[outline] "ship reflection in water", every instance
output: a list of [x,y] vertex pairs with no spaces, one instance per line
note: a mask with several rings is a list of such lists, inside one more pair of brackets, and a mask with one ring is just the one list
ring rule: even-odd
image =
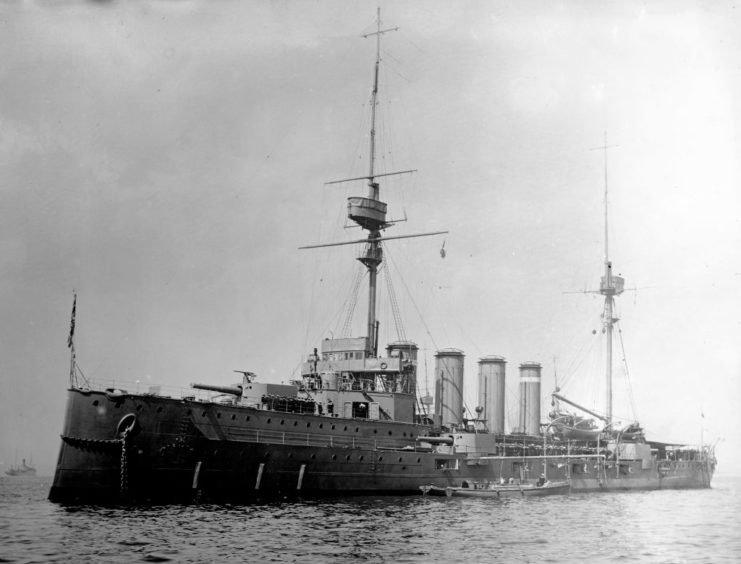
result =
[[[553,394],[555,410],[546,424],[541,421],[541,364],[527,361],[519,365],[519,426],[508,434],[504,428],[506,359],[494,355],[479,359],[478,404],[474,418],[463,418],[464,352],[448,348],[436,352],[434,410],[417,393],[418,346],[407,339],[395,314],[398,339],[380,350],[377,311],[377,279],[388,240],[438,235],[444,232],[385,235],[397,222],[387,219],[387,204],[381,200],[379,179],[415,172],[411,170],[380,172],[375,169],[375,116],[381,36],[397,28],[383,29],[379,17],[377,31],[368,35],[376,41],[368,175],[336,182],[367,181],[367,195],[348,198],[347,217],[367,233],[367,237],[345,243],[328,243],[305,248],[350,244],[363,246],[358,259],[368,276],[368,313],[365,336],[326,339],[308,354],[299,379],[289,385],[269,384],[244,371],[240,382],[232,386],[193,385],[197,392],[179,398],[158,392],[139,393],[122,386],[94,386],[76,369],[74,304],[69,344],[73,356],[60,454],[49,498],[58,502],[157,501],[213,501],[240,502],[270,497],[382,494],[420,494],[420,487],[459,488],[465,483],[518,482],[525,490],[541,478],[554,482],[568,482],[570,492],[709,487],[716,466],[712,448],[646,441],[638,423],[619,421],[612,416],[611,363],[614,299],[623,292],[623,278],[613,275],[606,242],[604,273],[597,293],[604,297],[603,327],[608,349],[606,404],[603,413],[584,408],[559,393]],[[564,402],[592,416],[593,420],[563,410]],[[393,311],[398,312],[395,295],[389,290]]]

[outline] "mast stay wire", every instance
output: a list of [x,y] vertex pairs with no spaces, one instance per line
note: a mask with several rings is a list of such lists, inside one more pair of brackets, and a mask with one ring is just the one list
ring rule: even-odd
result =
[[[407,340],[398,301],[396,295],[393,285],[390,270],[386,261],[384,261],[382,269],[386,283],[388,295],[397,335],[397,339],[400,341],[405,341]],[[387,247],[385,243],[382,243],[385,253],[387,254]]]
[[[393,257],[393,255],[386,253],[386,257],[393,266],[397,273],[399,273],[399,277],[410,301],[420,320],[424,328],[426,334],[430,339],[436,351],[441,350],[430,330],[425,319],[412,294]],[[462,396],[462,402],[464,410],[472,414],[473,413],[468,406],[464,396]]]
[[625,350],[621,327],[617,321],[618,329],[618,333],[621,346],[623,364],[625,368],[628,397],[630,402],[633,415],[636,420],[639,420],[634,398],[630,373]]
[[[400,123],[396,117],[395,106],[391,99],[393,92],[393,82],[388,80],[388,75],[389,71],[398,74],[388,63],[381,66],[381,70],[386,87],[382,90],[381,98],[384,105],[384,111],[380,113],[380,117],[383,135],[382,140],[380,144],[384,150],[382,152],[384,155],[388,153],[391,170],[397,170],[394,145],[393,124]],[[401,207],[404,212],[404,217],[406,217],[406,183],[401,181],[398,185],[398,190],[401,203]],[[415,150],[415,144],[411,139],[404,145],[410,148],[410,162],[418,162],[418,158]],[[398,60],[390,54],[388,50],[384,50],[384,55],[389,57],[393,62]],[[413,175],[411,180],[413,189],[416,184],[416,175]],[[398,102],[404,107],[403,97],[397,96]],[[407,112],[402,112],[406,117],[410,114]]]
[[361,282],[364,277],[364,272],[360,269],[356,269],[356,272],[351,287],[350,291],[343,304],[344,317],[344,321],[340,335],[342,337],[351,337],[352,322],[357,305],[360,286]]

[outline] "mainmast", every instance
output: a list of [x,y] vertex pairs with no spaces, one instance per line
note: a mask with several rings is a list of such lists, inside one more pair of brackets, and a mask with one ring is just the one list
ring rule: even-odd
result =
[[614,296],[620,295],[624,288],[624,281],[623,277],[612,275],[612,264],[609,258],[608,229],[608,176],[607,169],[608,149],[616,146],[607,145],[607,132],[604,136],[604,146],[593,148],[593,150],[602,149],[604,153],[604,223],[605,229],[604,274],[601,280],[599,293],[605,297],[603,316],[603,326],[606,337],[606,418],[608,425],[612,420],[612,405],[613,401],[612,384],[612,367],[613,363],[612,356],[613,326],[619,319],[614,316]]

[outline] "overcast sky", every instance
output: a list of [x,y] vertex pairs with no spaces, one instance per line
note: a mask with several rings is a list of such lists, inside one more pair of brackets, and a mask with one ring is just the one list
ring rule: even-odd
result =
[[[185,387],[191,382],[232,383],[234,369],[251,370],[270,383],[293,379],[302,360],[323,338],[343,332],[343,309],[359,264],[353,246],[297,251],[298,246],[359,238],[359,229],[345,229],[346,197],[367,193],[363,183],[325,186],[327,181],[367,174],[370,95],[375,42],[360,36],[375,29],[376,3],[363,1],[3,2],[0,6],[0,285],[0,462],[32,457],[43,472],[51,473],[58,452],[68,378],[67,337],[73,290],[78,292],[76,349],[85,376],[131,389],[157,384]],[[419,172],[382,181],[381,196],[397,223],[387,235],[448,229],[449,235],[386,243],[387,265],[404,320],[404,335],[421,346],[420,387],[433,389],[434,350],[453,346],[466,353],[466,405],[475,408],[477,359],[491,353],[508,358],[508,425],[517,424],[517,365],[528,360],[543,363],[544,399],[557,378],[572,398],[604,410],[604,361],[600,296],[563,293],[598,288],[604,260],[604,153],[591,149],[609,141],[610,258],[631,289],[618,299],[622,344],[616,343],[615,414],[639,419],[653,439],[698,442],[704,413],[705,440],[721,441],[721,471],[738,470],[741,439],[741,194],[740,183],[741,18],[732,2],[381,2],[383,26],[401,28],[384,36],[379,108],[379,172],[415,168]],[[399,338],[388,305],[380,306],[381,344]],[[363,335],[366,310],[361,293],[351,334]]]

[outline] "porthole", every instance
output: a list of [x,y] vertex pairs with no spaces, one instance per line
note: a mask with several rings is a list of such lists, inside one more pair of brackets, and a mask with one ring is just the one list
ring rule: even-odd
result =
[[97,406],[99,405],[99,401],[98,400],[94,400],[92,403],[93,406]]
[[205,417],[206,416],[206,412],[205,409],[202,413],[202,417]]
[[376,434],[378,433],[378,430],[377,429],[373,429],[373,433]]
[[323,423],[320,423],[319,426],[320,429],[323,429]]
[[310,422],[307,422],[306,425],[307,428],[310,428],[311,424]]
[[245,421],[250,421],[250,416],[248,415],[246,416],[245,417]]
[[271,418],[268,418],[266,421],[267,424],[270,424],[271,422]]
[[346,455],[346,460],[349,461],[351,457],[349,456],[351,455]]
[[390,429],[388,432],[389,437],[390,436],[392,435],[392,431]]
[[383,461],[383,457],[381,455],[378,459],[379,462]]
[[398,459],[398,463],[399,462],[401,463],[403,459],[401,458],[403,457],[399,457]]
[[285,420],[283,419],[280,420],[280,425],[283,425],[285,422]]
[[331,429],[334,430],[335,430],[335,426],[336,425],[332,424]]
[[421,458],[417,458],[417,463],[420,463],[421,462]]
[[221,418],[221,413],[219,412],[217,412],[217,418],[221,419],[219,418]]
[[297,426],[298,425],[298,421],[294,421],[293,424],[293,426]]
[[364,456],[362,455],[360,455],[359,458],[360,461],[363,461],[364,460]]
[[[160,406],[159,406],[156,411],[157,413],[161,413],[163,410],[164,409]],[[139,406],[139,408],[141,408],[144,406]]]
[[359,433],[359,429],[357,426],[355,429],[356,434],[358,431]]
[[232,414],[231,419],[231,420],[235,421],[233,420],[236,420],[236,414]]
[[311,457],[312,460],[316,459],[316,454],[312,454]]
[[344,426],[344,429],[342,430],[347,431],[347,426]]
[[288,454],[288,458],[291,459],[293,458],[293,453],[289,452]]
[[407,433],[405,432],[403,432],[403,436],[406,437],[407,435]]
[[136,406],[136,411],[139,412],[143,409],[143,404],[142,406],[141,404]]
[[331,458],[332,460],[336,460],[337,457],[334,453]]

